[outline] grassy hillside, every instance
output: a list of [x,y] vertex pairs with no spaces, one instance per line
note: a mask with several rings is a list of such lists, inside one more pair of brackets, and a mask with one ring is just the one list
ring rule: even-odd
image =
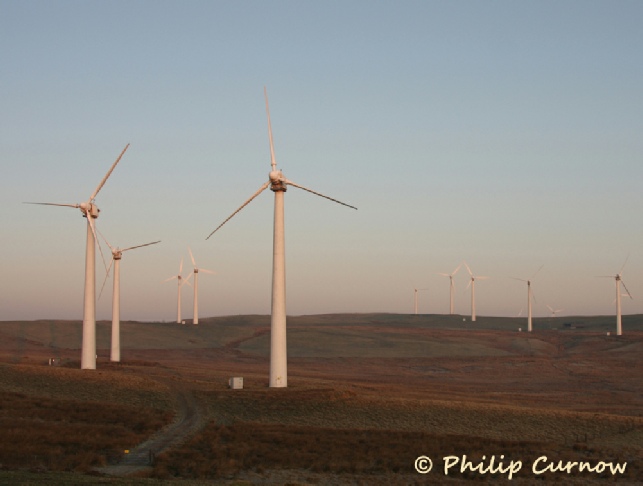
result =
[[[143,322],[122,322],[123,363],[109,363],[110,322],[98,322],[98,370],[79,370],[81,323],[77,321],[47,321],[0,322],[0,434],[10,438],[8,449],[0,449],[0,482],[74,484],[78,476],[51,472],[57,470],[84,472],[114,460],[177,414],[180,397],[193,397],[204,427],[179,447],[159,455],[147,474],[162,479],[189,478],[196,484],[216,479],[217,484],[272,483],[441,484],[446,478],[439,475],[417,476],[411,462],[420,453],[433,455],[464,454],[477,458],[494,453],[529,461],[544,453],[558,460],[628,460],[628,472],[618,483],[634,484],[643,471],[643,384],[639,376],[643,352],[643,317],[624,316],[624,336],[606,335],[613,325],[613,317],[577,317],[534,320],[534,333],[518,332],[526,319],[480,317],[475,324],[460,316],[373,314],[343,314],[288,317],[288,389],[267,388],[270,316],[233,316],[202,319],[199,325]],[[543,479],[572,481],[567,484],[600,483],[610,477],[550,475]],[[81,476],[88,484],[154,484],[152,479],[126,480]],[[226,385],[230,376],[244,376],[244,390],[230,390]],[[457,481],[492,479],[476,473],[454,476]],[[543,483],[524,473],[511,484]],[[62,357],[62,367],[47,367],[48,357]],[[41,471],[42,477],[17,469]]]

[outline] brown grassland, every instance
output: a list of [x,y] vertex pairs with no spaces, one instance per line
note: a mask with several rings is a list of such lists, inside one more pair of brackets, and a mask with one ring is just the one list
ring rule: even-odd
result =
[[[534,333],[517,332],[524,320],[483,317],[473,324],[460,316],[359,314],[288,317],[289,388],[268,389],[269,316],[238,316],[204,319],[198,324],[122,322],[123,363],[109,363],[109,322],[98,322],[97,335],[99,354],[97,370],[79,370],[80,321],[0,322],[0,483],[5,484],[376,484],[467,484],[484,481],[509,483],[507,468],[521,460],[522,468],[514,474],[510,484],[641,484],[643,473],[643,381],[639,375],[643,352],[643,316],[624,316],[624,336],[606,335],[613,326],[613,316],[536,319]],[[593,467],[601,463],[628,464],[623,473],[581,471],[533,473],[532,464],[543,455],[550,463],[587,462]],[[460,464],[444,474],[446,456],[465,457],[482,469],[460,471]],[[432,458],[434,469],[424,476],[415,472],[414,461],[420,454]],[[228,389],[228,377],[243,376],[243,390]],[[59,358],[61,366],[48,366],[48,358]],[[487,469],[493,456],[497,470]]]

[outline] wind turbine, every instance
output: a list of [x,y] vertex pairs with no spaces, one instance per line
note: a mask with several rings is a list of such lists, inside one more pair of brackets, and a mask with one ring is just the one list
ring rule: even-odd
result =
[[618,336],[622,335],[621,302],[621,293],[620,286],[622,285],[628,296],[632,299],[634,299],[625,285],[622,279],[622,273],[625,266],[629,258],[629,254],[620,270],[616,275],[612,276],[599,276],[602,278],[614,278],[616,286],[616,320],[617,334]]
[[538,272],[542,269],[544,265],[541,265],[537,271],[527,280],[518,278],[511,277],[515,280],[523,281],[527,283],[528,297],[528,307],[527,305],[528,313],[528,332],[532,332],[532,300],[533,298],[531,286],[531,280],[533,280]]
[[[84,298],[83,325],[81,357],[81,369],[96,369],[96,315],[95,311],[96,297],[95,266],[95,248],[97,241],[96,231],[94,219],[98,217],[100,211],[95,202],[95,198],[128,148],[129,142],[86,202],[73,204],[43,203],[28,203],[34,204],[71,207],[80,209],[83,217],[87,219],[87,227],[85,273]],[[99,244],[99,249],[102,256],[102,251]]]
[[181,289],[183,284],[187,283],[192,274],[190,274],[185,280],[182,276],[183,258],[181,258],[179,270],[178,274],[170,277],[162,281],[162,283],[167,282],[176,278],[178,282],[177,299],[177,323],[180,324],[182,323],[181,316]]
[[487,279],[490,277],[482,276],[475,276],[466,262],[463,262],[467,270],[470,275],[470,281],[467,287],[471,286],[471,321],[474,322],[476,321],[475,294],[475,283],[476,279]]
[[428,290],[425,288],[420,288],[422,289],[414,288],[414,309],[416,316],[418,313],[418,291],[423,290]]
[[271,170],[268,180],[242,205],[235,211],[208,236],[206,240],[269,186],[275,195],[274,206],[273,257],[271,320],[270,375],[269,380],[269,387],[287,387],[287,355],[286,330],[285,266],[284,200],[284,195],[288,186],[293,186],[329,200],[354,209],[357,208],[334,199],[295,183],[285,178],[281,170],[277,170],[274,149],[267,92],[264,86],[264,92],[267,116],[271,159]]
[[[161,240],[153,242],[126,248],[125,249],[115,248],[111,246],[102,233],[101,235],[112,252],[112,260],[109,267],[114,266],[113,283],[112,308],[112,327],[110,360],[113,362],[120,362],[120,262],[123,252],[159,243]],[[109,269],[108,269],[103,286],[109,275]]]
[[547,303],[547,306],[551,312],[552,313],[551,317],[554,318],[557,316],[555,315],[563,311],[565,309],[559,309],[555,310],[550,306]]
[[190,248],[188,247],[189,254],[194,268],[193,272],[194,276],[194,283],[193,287],[194,291],[194,303],[193,324],[198,324],[198,276],[199,272],[204,272],[210,274],[214,274],[215,272],[205,269],[197,267],[193,255]]
[[451,274],[443,273],[439,273],[438,275],[449,277],[450,281],[450,314],[453,315],[454,313],[454,295],[455,285],[453,279],[453,278],[458,271],[462,265],[462,263],[461,262]]

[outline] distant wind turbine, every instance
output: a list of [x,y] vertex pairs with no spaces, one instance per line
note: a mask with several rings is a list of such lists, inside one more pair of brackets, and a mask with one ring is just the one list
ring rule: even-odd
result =
[[462,263],[461,262],[451,274],[443,273],[439,273],[438,275],[449,277],[450,283],[450,314],[453,315],[454,313],[454,295],[455,285],[453,279],[453,278],[459,270],[462,265]]
[[620,286],[622,285],[627,294],[632,300],[633,298],[622,279],[622,273],[625,266],[629,258],[629,254],[620,270],[616,275],[608,276],[600,276],[600,278],[614,278],[616,286],[616,324],[617,332],[616,332],[618,336],[622,335],[622,326],[621,303],[621,293]]
[[185,280],[182,276],[183,258],[181,258],[179,270],[179,273],[162,281],[163,283],[177,278],[178,283],[177,298],[177,323],[180,324],[182,323],[181,316],[181,289],[184,284],[189,283],[188,281],[192,274],[190,274]]
[[[159,243],[161,240],[153,242],[122,249],[112,247],[101,232],[101,235],[112,252],[112,260],[110,264],[110,269],[113,263],[114,270],[113,279],[112,312],[112,325],[110,361],[115,362],[120,362],[120,285],[120,262],[123,252]],[[109,268],[103,283],[103,287],[109,275]]]
[[194,282],[193,288],[194,290],[194,305],[193,320],[193,324],[198,324],[198,276],[199,272],[204,272],[210,274],[214,274],[215,272],[205,269],[197,267],[195,261],[193,254],[189,246],[188,249],[193,266]]
[[476,321],[475,294],[475,283],[476,279],[487,279],[490,277],[482,276],[475,276],[466,262],[463,262],[467,270],[470,275],[470,281],[467,287],[471,286],[471,321],[474,322]]
[[263,184],[258,191],[254,194],[215,229],[206,239],[210,238],[214,233],[269,186],[275,195],[274,211],[272,292],[271,321],[270,375],[269,382],[269,387],[287,387],[287,357],[286,324],[285,271],[284,201],[284,195],[288,186],[293,186],[329,200],[354,209],[357,208],[334,199],[297,184],[285,178],[281,170],[277,170],[274,149],[267,92],[264,87],[264,92],[268,122],[268,130],[271,158],[271,170],[268,181]]
[[423,290],[428,290],[425,288],[420,288],[422,289],[415,288],[414,291],[414,309],[416,316],[418,313],[418,291]]
[[[81,358],[81,369],[96,369],[96,314],[95,310],[96,302],[95,257],[95,250],[97,239],[94,219],[98,218],[100,210],[95,203],[95,198],[130,145],[127,144],[114,163],[86,202],[73,204],[43,203],[27,203],[34,204],[71,207],[80,209],[83,217],[87,219],[87,227],[85,273],[84,298],[83,324]],[[99,249],[102,256],[102,251],[99,244]]]
[[518,278],[511,277],[515,280],[523,281],[527,283],[528,305],[527,307],[528,311],[528,332],[532,332],[532,300],[533,298],[531,286],[531,282],[535,277],[538,272],[542,269],[544,265],[541,265],[537,271],[527,280]]
[[560,309],[554,310],[551,306],[547,305],[547,306],[551,312],[551,317],[554,318],[557,316],[555,315],[563,311],[565,309]]

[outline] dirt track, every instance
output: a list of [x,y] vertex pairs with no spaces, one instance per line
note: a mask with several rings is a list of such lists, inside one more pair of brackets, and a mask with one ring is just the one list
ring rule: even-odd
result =
[[155,379],[165,384],[170,388],[175,405],[176,415],[173,422],[153,435],[150,439],[140,444],[123,457],[119,463],[96,469],[101,473],[114,476],[125,476],[150,469],[156,455],[178,445],[204,425],[204,414],[192,391],[178,379],[155,377]]

